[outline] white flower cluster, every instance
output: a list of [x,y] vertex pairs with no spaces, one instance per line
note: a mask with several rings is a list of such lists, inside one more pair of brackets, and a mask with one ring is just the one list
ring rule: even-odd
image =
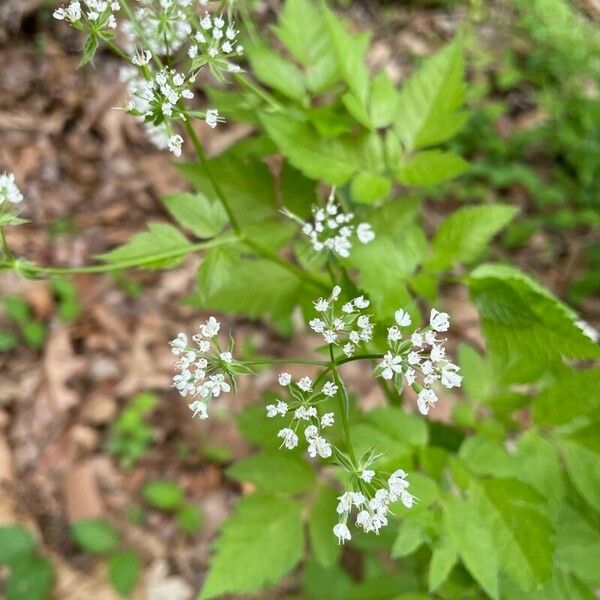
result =
[[[65,20],[80,30],[89,29],[97,33],[101,33],[116,29],[117,23],[115,15],[120,9],[120,4],[118,0],[83,0],[84,7],[82,10],[82,5],[80,1],[74,0],[65,8],[57,8],[53,14],[54,18],[58,20]],[[83,17],[87,18],[85,22],[81,19]]]
[[334,425],[334,414],[331,412],[320,415],[316,404],[336,395],[339,387],[334,383],[329,381],[324,384],[320,391],[313,391],[313,381],[308,377],[304,377],[293,383],[290,373],[281,373],[278,378],[279,384],[288,389],[292,400],[288,403],[280,400],[275,404],[267,405],[266,409],[267,417],[285,417],[288,413],[292,415],[292,419],[288,427],[283,428],[278,432],[278,436],[282,441],[281,446],[292,450],[299,444],[298,429],[304,427],[304,436],[308,444],[308,454],[312,457],[330,458],[332,454],[332,448],[330,444],[322,434],[324,429]]
[[342,349],[346,356],[352,356],[359,345],[371,340],[373,336],[373,326],[368,315],[361,312],[369,306],[369,301],[362,296],[357,297],[341,306],[340,312],[336,311],[336,304],[341,292],[340,286],[335,286],[329,298],[320,298],[314,302],[315,310],[319,313],[319,317],[314,318],[309,321],[310,328],[315,332],[322,335],[326,343],[337,345],[343,344]]
[[16,184],[14,174],[5,172],[0,175],[0,206],[6,202],[17,204],[23,201],[23,196]]
[[[124,75],[128,82],[130,99],[124,110],[143,120],[150,126],[148,133],[151,140],[160,148],[168,148],[177,157],[181,156],[183,142],[183,138],[172,131],[170,121],[184,121],[186,117],[184,111],[180,105],[181,100],[193,99],[194,95],[190,88],[192,82],[186,79],[184,75],[172,69],[165,68],[153,77],[148,70],[144,72],[148,79],[136,76],[130,71],[124,71]],[[143,66],[150,62],[151,56],[150,51],[142,51],[135,55],[132,60],[136,64]]]
[[176,366],[179,372],[173,378],[173,386],[179,391],[182,396],[190,396],[195,399],[188,406],[194,414],[194,418],[208,419],[208,401],[230,391],[234,382],[233,375],[241,370],[237,368],[239,364],[233,358],[231,348],[225,351],[220,348],[218,337],[220,323],[212,315],[199,329],[199,333],[191,337],[196,346],[190,347],[186,333],[179,333],[175,339],[169,342],[173,354],[180,357],[179,361]]
[[375,234],[370,224],[364,221],[355,227],[353,222],[356,216],[352,213],[344,213],[341,207],[335,200],[335,188],[332,189],[325,207],[313,205],[311,209],[313,217],[313,222],[305,222],[296,215],[287,210],[283,212],[302,226],[302,231],[309,239],[312,247],[316,252],[329,251],[344,258],[348,258],[355,236],[362,244],[367,244],[375,238]]
[[229,58],[241,55],[244,49],[237,41],[238,32],[233,22],[227,24],[222,16],[213,16],[206,13],[200,21],[200,27],[193,37],[193,42],[188,51],[188,55],[192,61],[192,69],[195,70],[209,63],[214,74],[218,77],[221,71],[225,71],[236,74],[242,70],[237,64],[230,62]]
[[458,373],[459,367],[446,359],[445,340],[437,337],[437,333],[446,332],[449,328],[449,315],[445,313],[431,309],[429,326],[422,330],[415,331],[405,340],[400,329],[411,325],[410,315],[400,308],[395,314],[396,325],[388,328],[388,341],[390,348],[385,354],[382,361],[375,369],[375,375],[394,382],[400,390],[403,386],[403,379],[417,391],[417,406],[422,414],[427,415],[438,399],[432,387],[437,380],[448,389],[461,386],[462,377]]
[[367,533],[374,532],[378,534],[381,528],[388,524],[389,505],[399,500],[408,508],[412,507],[415,500],[414,496],[408,491],[409,483],[406,479],[406,473],[400,469],[389,476],[387,482],[381,481],[384,486],[377,489],[370,485],[375,475],[374,471],[368,470],[362,470],[360,477],[361,481],[359,486],[362,491],[348,491],[338,498],[337,512],[341,519],[333,528],[333,533],[338,539],[340,543],[351,540],[351,535],[347,522],[352,509],[357,509],[355,524]]

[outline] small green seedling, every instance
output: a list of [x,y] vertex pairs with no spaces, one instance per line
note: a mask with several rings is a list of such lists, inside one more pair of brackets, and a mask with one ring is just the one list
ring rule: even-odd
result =
[[144,487],[143,492],[143,498],[153,507],[174,514],[181,531],[188,534],[196,533],[200,529],[202,522],[202,516],[197,506],[189,504],[186,504],[183,490],[175,483],[165,480],[158,480],[147,483]]
[[[14,322],[19,331],[20,337],[28,346],[34,349],[38,349],[42,347],[46,339],[47,331],[45,324],[41,321],[34,319],[29,305],[24,299],[16,296],[5,296],[3,300],[5,311],[10,320]],[[12,349],[16,344],[15,340],[20,339],[6,332],[3,336],[4,347],[8,345],[8,349]]]

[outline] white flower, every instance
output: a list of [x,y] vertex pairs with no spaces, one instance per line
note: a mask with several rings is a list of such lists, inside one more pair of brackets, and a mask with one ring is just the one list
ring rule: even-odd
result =
[[284,387],[289,385],[291,381],[292,378],[290,374],[286,372],[283,372],[279,374],[278,379],[279,384]]
[[382,377],[387,380],[391,380],[395,373],[402,373],[402,358],[399,356],[394,356],[391,352],[387,352],[384,356],[382,361],[379,366],[380,369],[382,369],[381,374]]
[[309,442],[318,436],[319,431],[316,425],[309,425],[305,430],[304,432],[306,440]]
[[288,404],[282,401],[278,401],[276,405],[267,405],[266,409],[267,413],[267,417],[273,418],[278,415],[283,416],[287,413],[288,409]]
[[0,177],[0,206],[7,201],[15,204],[19,203],[23,200],[23,196],[19,189],[15,183],[15,178],[14,174],[4,172]]
[[421,333],[416,332],[411,335],[411,341],[412,345],[419,348],[422,347],[424,341],[423,336]]
[[315,332],[321,334],[325,331],[326,323],[326,322],[321,319],[317,318],[315,318],[311,320],[310,319],[309,324],[310,328]]
[[189,404],[189,408],[193,411],[193,418],[197,418],[201,420],[205,420],[208,419],[208,411],[206,403],[202,401],[197,400]]
[[319,298],[314,304],[315,310],[318,312],[326,312],[329,308],[329,301],[323,298]]
[[77,22],[81,19],[82,12],[81,11],[81,5],[79,1],[72,1],[66,9],[62,8],[56,9],[53,14],[53,17],[58,20],[66,20],[72,23]]
[[323,437],[315,436],[310,438],[308,449],[308,453],[310,457],[314,458],[318,455],[322,458],[327,458],[331,457],[332,453],[332,449],[329,443]]
[[218,333],[220,329],[220,324],[213,315],[200,327],[201,334],[205,337],[209,339],[215,337]]
[[149,64],[152,58],[152,53],[148,50],[141,49],[143,50],[139,50],[132,56],[131,61],[134,65],[139,66],[144,66]]
[[324,339],[327,344],[335,344],[337,340],[338,336],[336,332],[331,330],[325,330],[324,332],[323,330],[323,335]]
[[398,340],[402,339],[402,335],[398,327],[397,326],[393,326],[388,328],[388,341],[391,342],[400,341]]
[[444,357],[446,352],[445,347],[440,344],[433,344],[430,354],[430,359],[433,363],[437,363],[441,361]]
[[395,321],[399,327],[405,327],[410,325],[412,321],[410,316],[407,312],[402,309],[400,309],[395,312]]
[[370,302],[362,296],[357,296],[359,297],[355,298],[353,302],[355,306],[359,309],[366,309],[370,304]]
[[366,244],[374,240],[375,238],[375,234],[372,229],[371,224],[363,222],[359,224],[356,231],[358,239],[361,243]]
[[334,413],[332,412],[328,412],[330,413],[325,413],[321,418],[321,423],[320,423],[322,428],[325,428],[333,426],[334,422]]
[[443,312],[439,312],[435,309],[432,309],[430,316],[430,324],[433,330],[440,332],[444,332],[448,330],[449,326],[449,315]]
[[266,406],[266,413],[268,418],[273,418],[273,417],[277,416],[278,412],[277,411],[276,405],[271,404]]
[[309,377],[305,376],[306,377],[302,377],[297,383],[297,386],[303,391],[307,392],[311,392],[312,390],[312,381]]
[[347,357],[351,357],[353,355],[355,350],[355,346],[351,343],[348,343],[344,345],[342,349],[344,353]]
[[438,399],[435,393],[430,389],[424,389],[419,392],[417,399],[417,404],[419,411],[424,415],[428,415],[430,408],[434,406]]
[[173,155],[179,158],[182,153],[182,146],[184,141],[181,135],[176,134],[170,137],[168,143],[168,148]]
[[230,391],[230,385],[226,382],[223,374],[219,373],[210,376],[209,380],[205,384],[211,392],[214,397],[218,397],[222,391],[226,393]]
[[351,534],[346,524],[344,523],[337,523],[333,528],[333,534],[337,537],[340,544],[346,543],[344,542],[351,540]]
[[284,428],[279,431],[277,435],[283,440],[282,445],[286,448],[290,450],[294,448],[298,445],[298,437],[292,429],[288,428]]
[[408,368],[405,373],[405,378],[408,384],[408,385],[412,386],[416,379],[416,373],[414,369],[410,368]]
[[176,355],[180,355],[183,351],[184,352],[188,344],[188,340],[186,334],[182,332],[180,332],[175,339],[171,340],[169,343],[172,349],[172,353]]
[[338,386],[335,383],[327,381],[324,385],[322,390],[323,394],[329,397],[331,397],[335,396],[338,390]]
[[375,473],[373,470],[365,469],[360,473],[360,478],[364,481],[368,483],[370,483],[375,475]]
[[220,359],[224,362],[228,364],[232,364],[233,358],[231,352],[225,351],[227,352],[221,352],[219,355]]
[[219,120],[218,109],[210,109],[206,111],[205,121],[209,127],[215,129]]
[[446,363],[441,370],[441,384],[450,389],[456,387],[460,387],[462,380],[462,376],[458,375],[459,367],[452,363]]
[[421,358],[418,352],[414,351],[411,351],[407,356],[407,360],[408,364],[413,365],[417,365],[421,362]]
[[317,416],[317,411],[316,407],[312,406],[307,407],[301,406],[295,410],[294,417],[299,420],[309,420]]

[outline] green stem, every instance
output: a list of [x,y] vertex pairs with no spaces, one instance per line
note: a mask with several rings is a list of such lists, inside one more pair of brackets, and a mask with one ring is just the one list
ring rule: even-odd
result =
[[131,64],[131,58],[119,47],[110,39],[106,38],[101,38],[106,46],[116,55],[125,61]]
[[300,279],[306,281],[322,291],[329,291],[328,286],[319,278],[289,262],[269,250],[262,247],[252,240],[246,238],[220,185],[212,172],[210,165],[198,136],[189,120],[185,122],[186,131],[189,135],[201,165],[209,180],[219,200],[223,206],[234,230],[238,235],[240,240],[262,257],[276,264],[290,272]]
[[249,78],[242,74],[239,73],[234,75],[235,80],[241,85],[267,103],[278,112],[282,112],[283,107],[274,97],[258,86]]
[[333,373],[334,379],[339,388],[339,392],[337,396],[347,449],[354,468],[357,468],[358,463],[355,454],[351,438],[349,423],[349,400],[347,391],[345,385],[339,375],[333,351],[333,347],[330,343],[329,350],[331,362],[331,369]]
[[342,359],[335,361],[336,366],[340,366],[340,365],[355,361],[362,360],[375,359],[379,359],[383,357],[383,354],[364,354],[362,355],[357,355],[349,357],[346,357]]
[[94,265],[83,267],[66,268],[44,267],[33,264],[27,264],[25,268],[28,272],[37,273],[43,275],[62,275],[77,274],[100,273],[121,270],[134,267],[142,266],[156,262],[177,258],[194,252],[198,250],[202,250],[238,241],[236,237],[223,237],[203,242],[190,244],[182,248],[160,253],[145,257],[142,259],[138,258],[113,264]]
[[243,361],[244,365],[256,366],[260,365],[283,364],[297,364],[310,365],[325,366],[329,366],[329,363],[326,361],[312,360],[295,359],[292,358],[288,359],[270,359],[247,361]]

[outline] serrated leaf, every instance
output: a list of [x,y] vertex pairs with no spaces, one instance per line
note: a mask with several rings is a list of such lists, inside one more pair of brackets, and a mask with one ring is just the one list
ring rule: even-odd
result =
[[207,197],[202,194],[179,193],[162,198],[163,203],[173,218],[183,227],[189,230],[197,236],[201,238],[209,238],[218,235],[228,221],[226,213],[224,209],[220,203],[209,201]]
[[542,496],[529,486],[515,479],[482,479],[472,489],[479,512],[491,533],[500,566],[511,578],[527,591],[547,582],[551,578],[554,554],[554,526],[548,515],[546,502]]
[[287,116],[269,114],[261,117],[262,124],[268,134],[291,164],[310,178],[323,181],[332,185],[344,185],[359,168],[356,145],[346,138],[323,139],[305,122],[294,120]]
[[256,43],[247,47],[245,52],[250,62],[253,72],[260,81],[276,90],[287,97],[297,100],[302,101],[305,96],[305,92],[304,79],[302,74],[299,70],[292,62],[288,61],[279,54],[271,50],[262,44]]
[[425,527],[418,519],[406,519],[401,522],[399,530],[391,551],[391,555],[396,558],[408,556],[418,549],[424,543],[428,540],[428,535]]
[[136,553],[132,551],[118,551],[111,558],[108,565],[109,579],[113,588],[123,597],[129,597],[135,588],[138,580],[140,568],[140,560]]
[[576,418],[594,414],[600,409],[600,369],[575,370],[568,369],[559,372],[555,379],[546,387],[542,390],[533,403],[535,423],[544,426],[553,426],[566,424]]
[[125,244],[97,257],[105,262],[121,266],[124,268],[136,266],[147,268],[169,268],[179,264],[191,245],[187,238],[174,227],[163,223],[148,223],[148,231],[136,234]]
[[412,75],[400,91],[400,97],[395,124],[395,129],[407,150],[423,148],[438,144],[454,136],[462,126],[466,116],[458,111],[464,97],[465,88],[463,78],[464,67],[460,40],[454,42],[426,61],[417,72]]
[[392,181],[388,178],[382,175],[362,171],[356,175],[352,181],[351,186],[351,191],[352,199],[358,203],[370,204],[387,197],[391,191],[392,185]]
[[563,434],[558,438],[560,450],[564,460],[567,472],[573,484],[590,505],[600,512],[600,487],[598,483],[600,479],[600,420],[579,428],[572,432]]
[[71,525],[71,535],[75,542],[85,550],[93,553],[104,554],[114,549],[118,541],[118,535],[115,529],[106,521],[100,518],[94,518],[77,521]]
[[338,521],[338,516],[336,510],[338,502],[337,493],[329,487],[321,486],[318,491],[315,499],[310,511],[308,523],[311,545],[315,559],[324,567],[330,567],[336,562],[341,552],[341,548],[336,537],[333,534],[333,527]]
[[301,558],[304,545],[300,505],[293,501],[263,494],[255,494],[241,499],[237,506],[235,514],[226,521],[222,527],[220,535],[215,544],[215,552],[210,567],[198,600],[204,600],[228,593],[248,593],[276,583],[291,571]]
[[[218,182],[236,217],[241,225],[258,222],[272,215],[277,210],[277,206],[273,176],[266,165],[256,157],[246,155],[240,156],[236,154],[238,147],[237,143],[226,152],[209,160],[209,165],[213,175]],[[194,163],[177,164],[178,168],[197,190],[216,203],[220,201],[202,165]]]
[[438,229],[432,241],[433,253],[427,264],[430,269],[443,270],[455,264],[463,262],[468,263],[478,258],[487,247],[494,236],[512,220],[519,210],[515,207],[499,204],[494,205],[469,207],[459,209],[446,218]]
[[259,490],[267,492],[277,492],[295,494],[309,489],[315,483],[314,470],[301,458],[280,453],[260,453],[240,460],[227,469],[227,475],[234,479],[254,484]]
[[265,315],[270,315],[275,318],[288,315],[297,302],[301,284],[298,278],[281,267],[265,259],[241,259],[233,254],[211,252],[200,267],[198,278],[199,287],[195,295],[189,297],[189,302],[197,307],[241,314],[254,318]]
[[431,593],[445,582],[458,559],[457,551],[454,545],[447,536],[443,536],[434,547],[429,565],[428,574],[428,588]]
[[334,15],[324,2],[321,5],[330,37],[330,41],[337,57],[339,69],[352,93],[362,106],[366,107],[369,87],[369,76],[365,61],[365,55],[370,42],[370,35],[366,33],[354,35],[349,34],[343,22],[338,15]]
[[277,36],[294,57],[304,68],[306,84],[310,90],[316,93],[322,92],[336,80],[338,67],[335,52],[330,41],[323,13],[312,0],[286,0],[283,9],[279,12],[277,25],[273,28]]
[[384,72],[380,72],[373,80],[371,84],[370,95],[370,102],[369,106],[371,122],[375,128],[381,128],[389,126],[393,121],[397,113],[399,100],[399,94],[389,76]]
[[471,296],[480,314],[482,329],[490,350],[498,365],[517,380],[530,380],[551,365],[561,362],[563,358],[600,358],[600,347],[585,336],[575,324],[576,315],[549,292],[530,278],[516,269],[506,265],[488,264],[479,267],[472,272],[468,280]]
[[426,150],[418,153],[411,157],[409,161],[397,168],[396,173],[397,180],[404,185],[423,187],[437,185],[454,178],[463,173],[469,168],[469,163],[459,156],[449,152],[444,152],[437,150]]
[[453,497],[446,497],[443,504],[443,516],[445,528],[457,552],[465,566],[491,598],[498,598],[498,567],[497,550],[485,524],[478,516],[476,511],[470,501],[463,501]]

